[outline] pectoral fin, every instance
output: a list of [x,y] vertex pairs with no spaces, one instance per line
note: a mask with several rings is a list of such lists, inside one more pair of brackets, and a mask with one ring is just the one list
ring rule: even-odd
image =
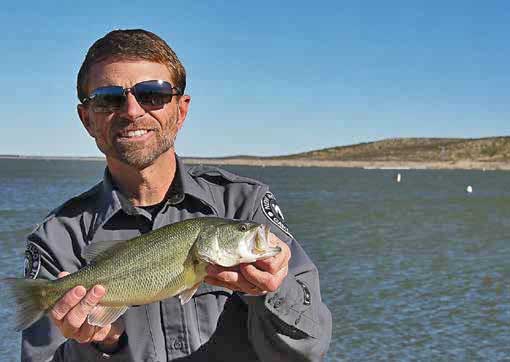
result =
[[121,315],[125,313],[129,306],[117,307],[108,307],[100,305],[96,305],[96,306],[88,316],[87,320],[89,324],[102,327],[112,323],[118,319]]
[[200,281],[199,283],[188,289],[183,291],[179,296],[181,302],[181,306],[182,305],[188,302],[193,296],[199,287],[201,283]]

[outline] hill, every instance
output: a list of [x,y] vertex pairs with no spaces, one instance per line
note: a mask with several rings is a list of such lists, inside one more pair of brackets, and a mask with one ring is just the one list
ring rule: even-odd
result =
[[398,138],[346,146],[333,147],[281,157],[273,157],[277,159],[302,159],[330,161],[399,161],[422,162],[451,162],[468,161],[491,162],[510,161],[510,137],[493,137],[489,138],[471,139],[447,138]]
[[261,157],[251,156],[237,156],[218,158],[186,158],[187,163],[246,165],[271,166],[310,166],[343,167],[387,168],[482,169],[493,169],[510,170],[510,136],[472,139],[454,138],[397,138],[345,146],[333,147],[306,152],[282,156]]

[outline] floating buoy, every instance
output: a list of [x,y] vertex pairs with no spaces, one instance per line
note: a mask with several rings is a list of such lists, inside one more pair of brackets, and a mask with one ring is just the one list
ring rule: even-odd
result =
[[471,185],[468,185],[466,189],[467,194],[468,193],[472,193],[473,191],[473,189]]
[[399,173],[397,173],[396,182],[399,183],[401,182],[401,174]]

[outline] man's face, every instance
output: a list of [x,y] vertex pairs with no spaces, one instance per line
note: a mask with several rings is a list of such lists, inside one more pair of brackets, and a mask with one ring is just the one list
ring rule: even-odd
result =
[[[117,112],[94,112],[93,107],[89,104],[78,106],[78,112],[81,120],[88,132],[95,140],[98,147],[106,156],[109,161],[116,160],[139,169],[143,169],[153,163],[159,156],[173,148],[176,135],[183,123],[186,116],[190,100],[189,96],[173,96],[172,101],[161,106],[141,106],[130,91],[123,106]],[[165,65],[147,61],[110,61],[106,61],[94,64],[90,69],[88,79],[88,94],[99,87],[112,86],[121,86],[125,88],[129,88],[140,82],[150,80],[162,80],[173,84],[170,72]]]

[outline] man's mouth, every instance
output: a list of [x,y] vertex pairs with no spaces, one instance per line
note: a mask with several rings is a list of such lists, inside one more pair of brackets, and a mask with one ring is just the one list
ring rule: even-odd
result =
[[136,137],[141,136],[149,132],[146,130],[137,130],[135,131],[131,131],[127,132],[127,137]]
[[123,131],[119,133],[119,137],[122,138],[128,138],[128,139],[132,138],[136,138],[141,137],[147,134],[152,131],[149,129],[139,129],[137,130]]

